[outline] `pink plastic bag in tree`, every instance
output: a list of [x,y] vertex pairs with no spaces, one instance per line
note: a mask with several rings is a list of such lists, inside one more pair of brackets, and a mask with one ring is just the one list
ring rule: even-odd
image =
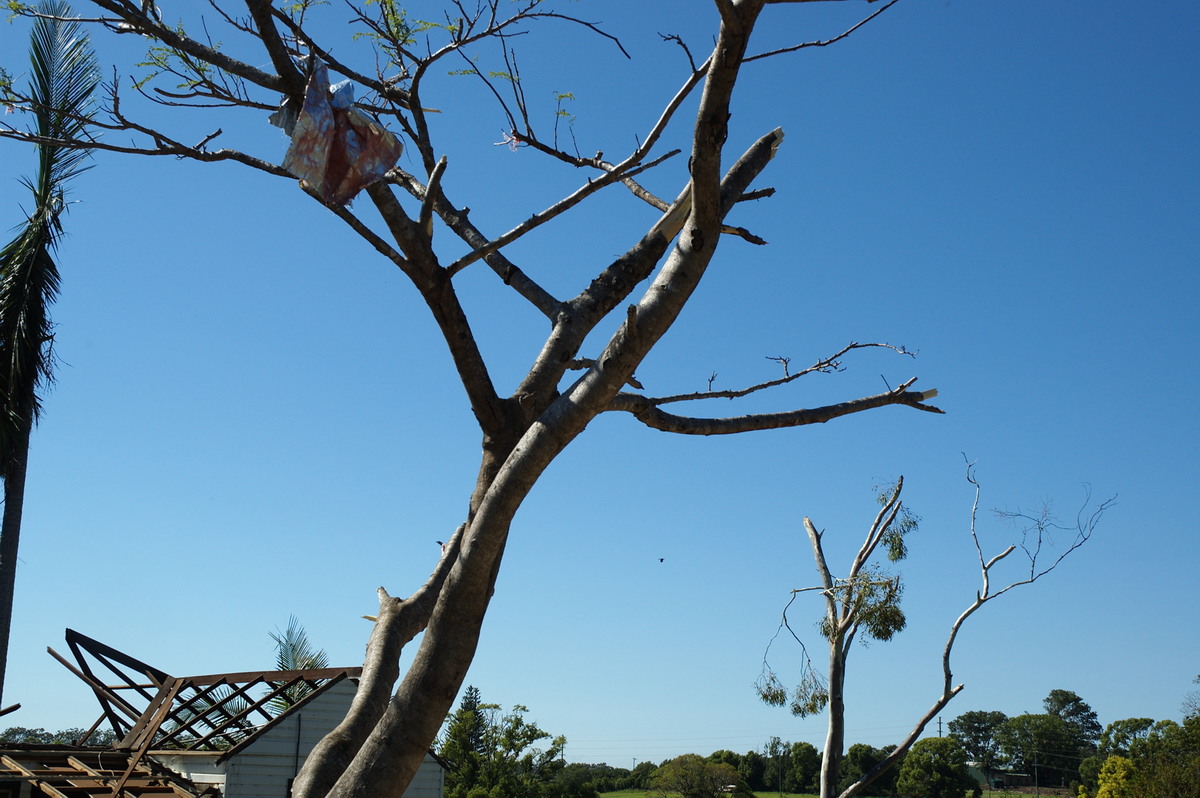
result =
[[304,103],[291,134],[291,144],[282,165],[329,203],[348,204],[362,188],[380,180],[402,154],[402,144],[393,134],[352,106],[349,91],[338,91],[337,96],[331,95],[326,66],[318,62],[307,84]]

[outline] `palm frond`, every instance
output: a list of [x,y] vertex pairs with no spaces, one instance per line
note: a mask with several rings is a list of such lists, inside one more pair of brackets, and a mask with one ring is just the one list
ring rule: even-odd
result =
[[[70,5],[62,0],[49,0],[39,5],[38,11],[45,15],[35,21],[31,34],[30,55],[30,96],[38,136],[47,139],[66,141],[87,137],[87,123],[93,110],[93,97],[100,80],[95,58],[88,38],[76,20],[64,19],[72,14]],[[83,164],[89,151],[51,144],[40,144],[39,149],[39,200],[48,198],[68,180],[84,170]]]
[[286,630],[281,633],[277,631],[269,633],[276,646],[276,666],[278,670],[297,670],[323,668],[329,667],[329,660],[326,652],[313,647],[303,627],[295,616],[291,616]]
[[40,411],[39,388],[53,381],[53,328],[48,309],[57,297],[61,279],[54,255],[63,232],[61,217],[66,208],[66,183],[83,171],[88,152],[53,143],[86,137],[99,75],[89,41],[77,22],[57,18],[71,16],[70,6],[61,0],[48,0],[37,7],[44,16],[35,20],[31,34],[29,93],[36,131],[43,143],[37,145],[38,169],[34,179],[21,181],[33,194],[34,208],[13,239],[0,251],[0,473],[6,473],[14,457],[23,456],[23,442]]
[[[291,616],[286,630],[282,632],[271,632],[270,635],[276,646],[276,666],[278,670],[299,670],[329,668],[328,654],[322,649],[315,649],[309,640],[303,627],[295,616]],[[276,712],[284,711],[301,700],[313,690],[311,686],[301,683],[290,687],[269,703]]]

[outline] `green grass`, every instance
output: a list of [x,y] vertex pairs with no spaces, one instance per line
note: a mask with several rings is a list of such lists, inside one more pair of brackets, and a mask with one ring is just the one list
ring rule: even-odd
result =
[[[652,791],[626,790],[616,792],[602,793],[601,798],[651,798],[656,794]],[[1004,791],[984,791],[983,798],[1022,798],[1026,795],[1032,795],[1032,787],[1029,794],[1014,790]],[[814,794],[782,793],[783,798],[819,798]],[[755,793],[756,798],[779,798],[780,793],[773,791]],[[1042,792],[1043,796],[1050,796],[1056,793],[1043,787]],[[1066,791],[1061,791],[1060,795],[1067,795]]]
[[[652,791],[628,790],[613,792],[601,793],[602,798],[648,798],[656,794]],[[771,791],[767,792],[755,792],[756,798],[779,798],[780,793],[776,791]],[[814,794],[782,793],[783,798],[819,798]]]
[[[626,790],[617,792],[601,793],[602,798],[649,798],[655,794],[651,791]],[[1026,795],[1013,789],[1009,791],[984,791],[983,798],[1015,798]],[[783,793],[783,798],[819,798],[814,794]],[[772,791],[770,792],[755,792],[756,798],[778,798],[780,793]],[[1052,793],[1043,788],[1043,796],[1048,796]]]

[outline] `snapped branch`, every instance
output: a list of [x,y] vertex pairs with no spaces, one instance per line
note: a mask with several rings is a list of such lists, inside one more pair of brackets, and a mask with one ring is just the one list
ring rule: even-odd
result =
[[407,601],[391,597],[383,587],[378,588],[379,610],[369,641],[359,685],[347,714],[334,730],[320,741],[298,775],[292,792],[298,797],[326,795],[384,714],[388,697],[399,675],[399,661],[402,648],[427,626],[437,599],[460,550],[465,526],[460,526],[444,547],[442,556],[430,577]]

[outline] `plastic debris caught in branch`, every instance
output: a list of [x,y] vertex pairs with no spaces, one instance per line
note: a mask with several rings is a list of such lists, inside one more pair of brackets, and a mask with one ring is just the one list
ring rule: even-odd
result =
[[353,107],[353,86],[348,80],[330,88],[326,66],[318,61],[314,66],[306,88],[303,106],[293,122],[286,103],[270,120],[291,135],[291,143],[282,165],[300,179],[302,185],[312,189],[327,203],[347,204],[365,187],[380,180],[402,154],[402,144],[395,136],[365,114]]

